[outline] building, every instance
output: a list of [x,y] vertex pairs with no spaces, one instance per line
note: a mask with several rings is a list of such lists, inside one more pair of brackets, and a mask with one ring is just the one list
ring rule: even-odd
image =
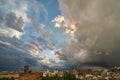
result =
[[2,73],[4,74],[0,74],[0,78],[15,78],[15,80],[19,80],[20,75],[17,73]]
[[20,80],[40,80],[42,77],[42,72],[41,74],[31,73],[29,74],[22,74],[19,79]]
[[29,73],[29,65],[25,65],[27,66],[24,66],[24,73]]

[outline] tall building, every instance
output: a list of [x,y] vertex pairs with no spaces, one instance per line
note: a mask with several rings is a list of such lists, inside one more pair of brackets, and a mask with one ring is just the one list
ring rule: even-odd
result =
[[29,73],[29,65],[25,65],[24,68],[24,73]]

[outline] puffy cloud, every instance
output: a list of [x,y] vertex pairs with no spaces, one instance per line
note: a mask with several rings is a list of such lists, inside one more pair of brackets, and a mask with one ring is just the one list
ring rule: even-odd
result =
[[[57,23],[57,26],[65,33],[70,33],[67,35],[71,35],[71,33],[74,33],[74,36],[70,36],[72,37],[72,39],[64,41],[64,42],[60,44],[62,52],[62,54],[60,58],[61,60],[65,60],[67,62],[63,64],[66,65],[69,67],[73,67],[85,65],[90,66],[109,66],[120,65],[120,63],[117,61],[119,60],[117,56],[119,56],[119,51],[118,47],[120,37],[117,35],[119,35],[119,31],[118,31],[120,27],[119,28],[120,22],[119,24],[120,19],[119,12],[120,7],[119,5],[120,1],[106,0],[107,1],[101,0],[78,0],[75,1],[71,0],[59,0],[60,9],[64,18],[64,20],[59,21],[59,17],[58,16],[58,21],[56,16],[56,18],[52,21],[55,23],[55,27]],[[75,28],[74,32],[71,32],[71,28]],[[103,54],[98,54],[96,53],[101,52]],[[68,27],[64,26],[67,25],[68,25]],[[110,55],[105,55],[108,54]],[[55,21],[56,19],[56,23]]]
[[1,32],[0,33],[8,37],[14,37],[15,35],[16,38],[20,38],[20,37],[23,33],[23,28],[22,30],[23,26],[24,22],[23,23],[22,17],[17,18],[15,14],[11,12],[11,13],[6,14],[8,15],[4,15],[0,13],[0,17],[1,15],[0,20],[0,30]]
[[[0,36],[2,36],[9,37],[9,38],[14,40],[14,37],[18,38],[19,39],[20,39],[20,40],[16,40],[15,41],[18,41],[16,42],[18,43],[15,42],[16,43],[14,44],[19,44],[19,45],[19,48],[24,50],[21,46],[25,47],[27,48],[26,49],[30,48],[30,44],[27,45],[27,47],[25,43],[24,43],[21,45],[19,43],[22,41],[20,41],[21,39],[22,34],[23,35],[27,33],[28,32],[24,29],[28,24],[33,25],[34,28],[36,28],[36,30],[40,31],[40,30],[42,31],[45,26],[44,24],[40,24],[38,21],[40,13],[40,12],[44,12],[47,15],[48,14],[46,9],[45,9],[44,5],[39,2],[39,4],[37,1],[31,0],[27,1],[29,0],[24,1],[24,0],[19,1],[13,0],[10,1],[8,0],[4,1],[0,1],[0,5],[1,3],[0,8]],[[35,32],[34,30],[31,31]],[[3,40],[6,41],[8,40]],[[29,32],[28,34],[30,34]],[[40,32],[39,34],[41,34]],[[32,49],[31,51],[33,51]],[[35,46],[34,47],[35,49]]]
[[55,23],[55,27],[61,27],[62,23],[63,21],[64,23],[64,17],[59,15],[53,20],[51,21]]
[[15,13],[17,18],[22,17],[23,17],[23,21],[26,22],[28,21],[27,13],[26,13],[28,9],[28,2],[23,0],[19,1],[13,0],[11,1],[7,0],[5,1],[1,1],[1,6],[0,6],[2,13],[7,14],[11,12]]
[[34,28],[40,32],[45,26],[44,24],[39,23],[39,21],[38,21],[40,17],[39,17],[41,13],[42,12],[46,14],[46,15],[48,14],[46,9],[45,9],[44,5],[39,2],[39,4],[37,1],[31,0],[27,1],[29,0],[24,1],[24,0],[19,1],[13,0],[10,1],[8,0],[4,1],[1,1],[0,12],[0,27],[8,27],[15,30],[20,32],[25,33],[24,27],[25,29],[26,24],[30,24],[33,25]]
[[9,13],[6,17],[6,19],[7,23],[5,24],[9,25],[7,26],[14,29],[20,32],[23,32],[22,28],[24,23],[23,20],[23,18],[21,17],[18,18],[18,20],[15,14],[11,12],[12,13]]
[[17,38],[21,38],[19,37],[21,36],[23,32],[24,24],[26,22],[27,18],[27,12],[26,14],[27,8],[27,3],[24,1],[19,1],[21,2],[13,0],[11,1],[7,0],[5,1],[1,1],[0,12],[0,17],[1,15],[0,20],[0,28],[1,30],[5,29],[4,32],[6,29],[6,33],[4,33],[8,35],[8,37],[12,37],[16,36]]
[[50,63],[49,59],[50,58],[46,57],[42,60],[41,61],[41,62],[47,65]]
[[74,32],[76,31],[75,23],[71,21],[63,16],[58,15],[54,20],[51,21],[56,25],[54,26],[59,28],[61,27],[64,28],[60,30],[63,32],[66,32],[64,33],[71,35],[69,36],[74,36]]

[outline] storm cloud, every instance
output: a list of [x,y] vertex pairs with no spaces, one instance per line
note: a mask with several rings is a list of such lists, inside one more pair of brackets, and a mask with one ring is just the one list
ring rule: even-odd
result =
[[[67,35],[71,36],[71,38],[64,41],[60,44],[62,53],[61,51],[60,59],[65,61],[64,65],[71,67],[69,66],[76,68],[77,65],[79,67],[84,66],[96,66],[109,67],[117,65],[118,67],[120,64],[119,60],[120,54],[120,48],[119,50],[120,41],[119,43],[120,38],[119,33],[120,35],[120,22],[120,15],[119,17],[120,9],[120,5],[119,7],[120,1],[116,0],[117,1],[111,0],[75,0],[77,1],[71,0],[59,0],[60,9],[64,18],[63,17],[61,22],[60,19],[60,18],[58,15],[54,20],[55,26],[61,29],[63,33],[67,34]],[[74,28],[75,30],[71,29]],[[59,21],[58,18],[58,16],[59,17]]]

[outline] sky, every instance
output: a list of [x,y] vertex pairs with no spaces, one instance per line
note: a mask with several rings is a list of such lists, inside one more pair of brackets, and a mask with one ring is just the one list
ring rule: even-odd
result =
[[0,0],[0,69],[1,71],[8,70],[19,70],[23,69],[23,66],[28,65],[29,65],[31,69],[82,69],[90,67],[94,67],[107,68],[115,66],[120,66],[120,48],[120,34],[120,14],[119,16],[120,10],[120,1],[118,0]]

